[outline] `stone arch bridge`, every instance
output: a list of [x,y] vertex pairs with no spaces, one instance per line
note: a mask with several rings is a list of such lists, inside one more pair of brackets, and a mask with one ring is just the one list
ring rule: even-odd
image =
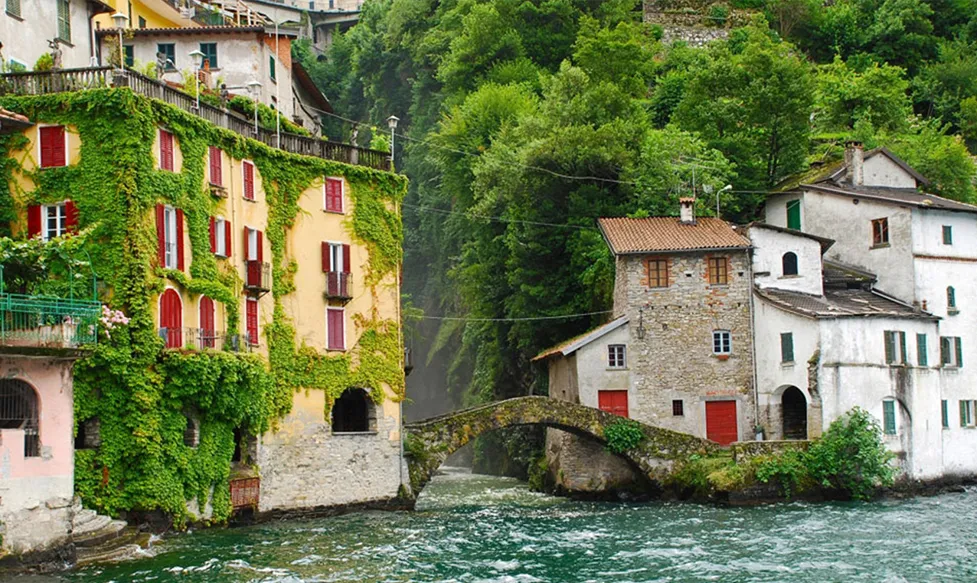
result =
[[[561,400],[544,397],[519,397],[492,403],[404,425],[406,457],[409,471],[411,492],[405,494],[414,500],[448,456],[482,433],[515,426],[540,425],[561,430],[606,444],[605,428],[621,420],[619,416],[596,409]],[[644,434],[644,438],[635,448],[619,454],[653,481],[660,482],[671,473],[675,461],[686,459],[693,454],[706,454],[722,448],[717,443],[690,435],[635,422]]]

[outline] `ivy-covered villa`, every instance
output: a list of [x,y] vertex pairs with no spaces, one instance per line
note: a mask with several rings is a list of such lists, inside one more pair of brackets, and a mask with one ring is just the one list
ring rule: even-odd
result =
[[[16,263],[18,256],[3,250],[51,242],[69,260],[86,264],[87,300],[108,316],[87,327],[93,338],[81,343],[66,394],[22,374],[23,368],[1,360],[0,412],[14,406],[8,378],[30,386],[40,417],[32,421],[40,452],[51,446],[74,460],[73,490],[85,507],[116,518],[163,517],[179,525],[194,521],[221,522],[243,507],[263,514],[340,505],[385,503],[396,498],[403,479],[399,407],[405,389],[399,301],[402,232],[398,204],[406,190],[405,179],[389,171],[388,154],[305,137],[252,132],[249,123],[224,110],[200,104],[167,87],[105,69],[5,76],[0,92],[0,105],[16,123],[0,136],[0,263]],[[73,394],[73,415],[47,416],[55,395]],[[0,491],[0,533],[16,531],[7,513],[8,495]],[[51,290],[25,289],[6,272],[3,283],[39,297]],[[0,307],[0,322],[10,322],[14,314]],[[0,426],[4,447],[9,443],[7,431]]]

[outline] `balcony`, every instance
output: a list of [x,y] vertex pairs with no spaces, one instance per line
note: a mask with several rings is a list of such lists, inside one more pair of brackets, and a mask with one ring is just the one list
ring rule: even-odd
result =
[[245,262],[246,272],[244,287],[247,292],[259,295],[263,295],[271,290],[271,267],[269,263],[257,261],[249,260]]
[[208,349],[231,352],[250,352],[252,347],[245,335],[237,334],[229,334],[201,328],[186,328],[162,327],[158,329],[159,336],[164,342],[167,349],[188,350],[204,350]]
[[97,343],[97,327],[101,312],[101,304],[97,301],[82,301],[50,297],[0,293],[0,345],[14,347],[51,348],[69,349]]
[[328,299],[334,299],[341,300],[344,304],[352,299],[352,274],[347,272],[339,272],[334,271],[330,272],[326,272],[326,286],[325,297]]

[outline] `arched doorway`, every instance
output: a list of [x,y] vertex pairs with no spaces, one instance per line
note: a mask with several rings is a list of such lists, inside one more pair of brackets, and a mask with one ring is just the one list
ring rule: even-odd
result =
[[179,348],[183,346],[182,331],[182,301],[178,293],[173,288],[167,288],[160,297],[159,311],[160,331],[161,335],[166,343],[166,348]]
[[41,447],[39,435],[39,401],[37,393],[32,386],[22,380],[14,379],[0,379],[0,429],[24,429],[24,457],[39,457]]
[[794,439],[800,440],[807,439],[808,434],[807,429],[807,402],[805,396],[798,388],[791,386],[784,391],[781,398],[782,421],[783,439]]
[[375,405],[366,390],[358,388],[348,388],[334,403],[332,409],[332,433],[353,433],[377,431]]
[[214,348],[216,339],[215,320],[215,305],[212,299],[206,296],[202,296],[199,302],[199,314],[200,342],[201,348]]

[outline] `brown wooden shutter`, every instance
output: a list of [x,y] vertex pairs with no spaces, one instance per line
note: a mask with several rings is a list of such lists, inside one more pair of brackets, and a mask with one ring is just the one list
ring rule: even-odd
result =
[[263,262],[263,231],[257,231],[256,240],[257,249],[256,254],[258,262]]
[[322,271],[327,273],[332,271],[331,266],[331,251],[329,243],[325,242],[321,242],[321,248],[322,258],[321,256]]
[[244,163],[244,198],[248,200],[255,200],[254,183],[254,166],[250,163]]
[[343,260],[343,273],[350,273],[351,271],[350,267],[351,261],[351,250],[350,245],[346,244],[342,244]]
[[215,218],[211,216],[209,219],[209,234],[210,250],[212,254],[216,254],[216,223]]
[[210,166],[210,183],[220,186],[222,185],[222,160],[221,156],[222,152],[218,147],[210,146],[209,150]]
[[250,229],[248,227],[244,227],[242,231],[243,233],[243,241],[242,252],[244,256],[245,261],[250,261],[251,259],[250,255],[249,238],[249,233]]
[[232,234],[231,222],[225,219],[225,228],[224,232],[225,242],[225,251],[227,258],[232,256],[231,244],[232,238],[231,232]]
[[159,264],[161,267],[165,267],[165,230],[164,205],[160,204],[156,204],[156,211],[157,234],[158,242],[158,254]]
[[41,235],[41,228],[42,224],[41,209],[41,205],[28,205],[28,237],[31,238]]
[[65,200],[66,224],[66,232],[77,233],[78,229],[78,209],[74,202],[70,200]]
[[184,212],[180,209],[176,209],[176,239],[177,261],[177,269],[182,271],[184,268]]
[[64,126],[50,126],[40,128],[39,133],[41,157],[40,163],[42,168],[65,166],[66,157],[65,146],[65,130]]

